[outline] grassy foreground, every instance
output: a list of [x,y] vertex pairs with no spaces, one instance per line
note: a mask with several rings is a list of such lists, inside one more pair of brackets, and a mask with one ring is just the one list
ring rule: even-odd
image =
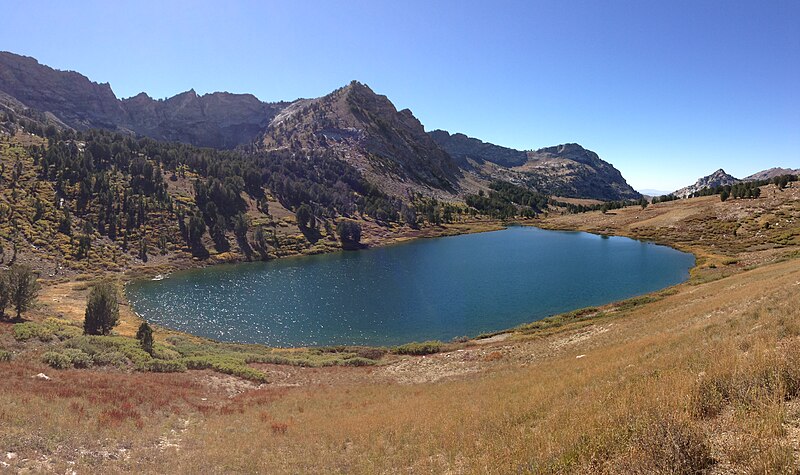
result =
[[[0,324],[0,345],[14,353],[13,361],[0,363],[0,460],[6,469],[57,472],[242,473],[797,473],[800,445],[800,193],[796,184],[782,193],[767,185],[759,200],[721,202],[715,197],[678,201],[640,209],[549,218],[539,225],[653,238],[696,253],[699,262],[689,282],[646,297],[566,315],[446,349],[453,350],[424,356],[394,356],[371,366],[301,367],[254,360],[244,364],[264,374],[270,383],[263,384],[207,369],[165,374],[120,371],[113,368],[54,370],[30,355],[50,349],[51,343],[33,342],[34,350],[14,340],[12,325]],[[43,371],[51,380],[33,377]]]

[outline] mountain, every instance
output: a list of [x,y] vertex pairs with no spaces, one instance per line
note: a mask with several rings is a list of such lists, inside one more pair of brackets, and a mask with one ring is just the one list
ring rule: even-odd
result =
[[499,179],[526,186],[542,193],[567,197],[612,200],[639,199],[641,195],[628,184],[617,169],[607,162],[601,160],[597,154],[577,144],[564,144],[528,152],[507,148],[489,143],[457,133],[452,135],[445,131],[436,130],[429,133],[435,142],[460,162],[471,161],[478,167],[479,173],[492,179]]
[[455,159],[462,163],[466,163],[469,159],[478,163],[491,162],[506,167],[512,167],[524,164],[529,159],[526,152],[487,143],[475,138],[472,138],[460,133],[451,134],[443,130],[435,130],[428,133],[432,139]]
[[116,97],[108,83],[97,84],[77,72],[56,70],[40,64],[35,59],[6,52],[0,52],[0,91],[27,107],[48,113],[62,124],[77,130],[96,128],[143,135],[162,140],[176,141],[215,148],[230,148],[252,141],[287,103],[266,103],[249,94],[235,94],[220,92],[200,96],[191,90],[165,100],[155,100],[143,93],[128,99],[121,100]]
[[375,178],[382,177],[381,182],[394,189],[395,194],[403,194],[407,186],[422,185],[455,192],[463,175],[457,162],[433,141],[417,118],[407,109],[398,111],[386,96],[377,94],[366,85],[354,81],[322,98],[298,101],[282,111],[271,121],[261,140],[262,147],[269,150],[291,147],[307,152],[314,150],[326,150]]
[[694,184],[675,191],[674,194],[680,198],[687,198],[692,194],[708,187],[731,185],[742,181],[726,173],[722,168],[709,175],[698,179]]
[[745,181],[765,180],[773,178],[777,176],[790,174],[793,175],[800,175],[800,169],[791,169],[774,167],[774,168],[767,169],[753,174],[743,179]]
[[496,145],[460,134],[438,130],[428,133],[409,109],[397,110],[388,98],[355,81],[323,97],[286,102],[266,103],[251,95],[222,92],[200,95],[191,90],[163,100],[156,100],[143,93],[127,99],[118,99],[108,83],[98,84],[76,72],[57,70],[41,64],[36,59],[0,51],[0,108],[26,112],[60,128],[80,130],[100,129],[211,148],[228,149],[244,146],[248,150],[341,160],[352,166],[374,186],[391,196],[404,199],[412,192],[447,200],[460,199],[487,187],[492,181],[505,180],[543,193],[567,197],[609,200],[636,199],[641,196],[626,183],[620,172],[593,152],[575,144],[567,144],[526,152]]

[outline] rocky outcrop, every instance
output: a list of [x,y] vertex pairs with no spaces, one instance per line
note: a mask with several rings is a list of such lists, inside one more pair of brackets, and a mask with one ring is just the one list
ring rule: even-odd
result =
[[722,169],[720,169],[709,175],[699,179],[693,184],[675,191],[673,194],[680,198],[686,198],[690,196],[694,193],[698,192],[705,188],[711,188],[719,186],[731,185],[742,181],[727,173]]

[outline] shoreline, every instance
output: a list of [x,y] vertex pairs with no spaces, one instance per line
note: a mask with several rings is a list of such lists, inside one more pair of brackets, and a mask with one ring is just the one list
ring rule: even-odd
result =
[[[353,251],[341,249],[324,253],[287,255],[275,259],[248,261],[242,260],[221,262],[200,266],[176,269],[170,272],[179,272],[203,269],[208,267],[224,265],[234,265],[263,262],[269,262],[279,259],[302,258],[310,255],[333,254],[340,252],[356,252],[408,243],[423,239],[451,237],[488,232],[501,231],[513,226],[537,228],[546,231],[581,232],[598,236],[620,237],[640,242],[662,246],[691,255],[694,263],[687,269],[688,276],[680,282],[644,293],[632,295],[626,298],[593,305],[579,307],[547,315],[534,320],[526,320],[514,326],[493,331],[484,332],[469,337],[466,341],[476,342],[491,337],[515,333],[519,328],[566,314],[579,313],[590,308],[613,308],[618,304],[629,300],[662,294],[678,286],[684,285],[691,280],[693,271],[698,265],[699,260],[696,254],[665,243],[618,234],[602,234],[571,228],[551,228],[538,225],[541,219],[530,219],[521,221],[499,222],[490,229],[477,229],[471,228],[463,232],[439,234],[387,240],[375,245]],[[292,350],[322,348],[333,346],[345,346],[378,348],[387,347],[387,345],[363,344],[355,343],[338,345],[286,346],[274,346],[263,343],[256,343],[233,340],[221,340],[198,335],[187,331],[175,329],[159,324],[148,322],[152,325],[173,334],[180,334],[217,343],[249,344],[284,350]],[[127,293],[127,285],[136,280],[154,280],[149,275],[125,280],[122,284],[124,303],[139,320],[146,321],[141,315],[134,311]],[[407,341],[399,344],[415,343],[418,341]],[[442,341],[447,344],[452,342]]]

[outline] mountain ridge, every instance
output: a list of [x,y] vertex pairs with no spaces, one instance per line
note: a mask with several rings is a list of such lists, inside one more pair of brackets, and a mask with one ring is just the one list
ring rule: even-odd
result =
[[637,199],[640,195],[627,184],[619,171],[596,154],[576,144],[566,144],[525,152],[484,142],[459,133],[451,134],[441,130],[428,132],[409,109],[397,110],[388,97],[376,93],[366,85],[355,81],[320,98],[268,103],[252,95],[217,92],[199,95],[192,89],[165,99],[154,99],[144,92],[119,100],[108,83],[96,83],[75,71],[60,71],[39,63],[36,59],[0,51],[0,100],[39,111],[57,126],[81,130],[96,128],[219,149],[231,149],[244,146],[265,150],[285,149],[295,153],[314,154],[325,153],[349,163],[391,195],[402,198],[413,192],[450,200],[487,188],[489,183],[499,179],[526,186],[539,192],[570,197],[612,200]]

